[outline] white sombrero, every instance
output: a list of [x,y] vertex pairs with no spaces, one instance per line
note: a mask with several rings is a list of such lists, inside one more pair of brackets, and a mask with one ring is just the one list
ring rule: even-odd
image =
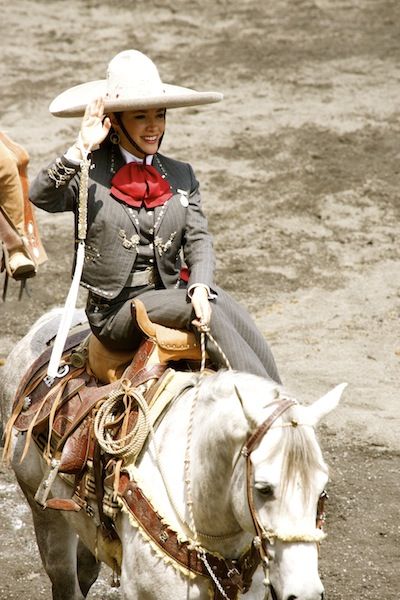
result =
[[119,112],[127,110],[154,108],[177,108],[219,102],[223,97],[222,93],[215,92],[198,92],[192,89],[163,83],[160,77],[156,66],[147,56],[137,50],[126,50],[116,55],[110,62],[108,66],[106,79],[88,82],[68,89],[56,97],[50,105],[49,109],[52,114],[59,117],[78,117],[84,114],[87,104],[99,97],[103,97],[105,101],[105,112]]

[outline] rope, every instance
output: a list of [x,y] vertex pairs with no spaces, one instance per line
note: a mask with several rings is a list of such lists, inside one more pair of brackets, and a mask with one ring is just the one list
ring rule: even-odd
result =
[[[95,416],[94,423],[94,429],[95,435],[101,447],[107,454],[119,457],[132,456],[134,461],[141,450],[149,432],[148,406],[141,392],[136,388],[132,387],[129,380],[125,379],[121,381],[121,388],[111,393],[107,399],[100,405]],[[129,417],[135,401],[138,407],[138,417],[135,425],[130,432],[126,433]],[[122,433],[121,437],[115,439],[115,428],[122,422],[121,429]]]
[[216,576],[212,568],[208,562],[207,559],[205,552],[202,549],[202,551],[198,553],[199,558],[201,559],[205,566],[208,572],[210,577],[219,591],[222,597],[226,600],[230,600],[226,593],[225,592],[220,582]]
[[195,524],[193,506],[193,499],[191,481],[191,451],[194,416],[199,394],[201,384],[205,374],[206,352],[206,337],[214,344],[221,355],[228,369],[232,370],[229,361],[225,354],[210,332],[209,326],[198,322],[196,324],[200,333],[201,355],[201,361],[200,374],[195,389],[191,406],[189,418],[186,448],[185,452],[184,467],[186,491],[186,501],[189,515],[190,527],[193,535],[193,539],[191,545],[192,549],[196,550],[199,558],[202,560],[212,580],[219,591],[220,595],[226,600],[230,600],[215,574],[207,559],[205,550],[198,541],[199,535]]
[[87,228],[87,203],[88,191],[89,173],[91,165],[91,161],[88,157],[92,147],[85,149],[82,139],[79,133],[78,142],[78,146],[82,155],[82,159],[80,165],[81,170],[79,188],[78,211],[78,240],[82,241],[86,240]]
[[204,375],[203,360],[205,353],[203,357],[204,335],[202,332],[201,346],[202,344],[202,369],[195,387],[195,391],[191,405],[189,419],[184,464],[184,471],[186,490],[186,499],[189,515],[189,523],[191,531],[193,535],[192,548],[199,548],[198,535],[197,530],[195,525],[193,509],[193,500],[191,484],[191,446],[193,429],[194,415],[199,393],[199,387]]
[[205,362],[206,358],[205,349],[205,338],[212,342],[218,351],[222,358],[225,365],[228,370],[232,370],[229,360],[219,344],[211,334],[209,325],[203,323],[199,320],[195,319],[193,322],[200,334],[201,350],[201,363],[200,372],[203,372],[205,368]]
[[208,339],[214,344],[221,356],[228,370],[232,370],[232,368],[228,359],[226,355],[220,346],[211,334],[209,330],[205,332],[205,333]]

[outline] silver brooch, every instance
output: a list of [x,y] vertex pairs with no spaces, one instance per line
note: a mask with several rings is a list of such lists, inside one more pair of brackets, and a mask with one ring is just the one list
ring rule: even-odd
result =
[[130,237],[132,238],[128,238],[125,231],[121,229],[118,235],[122,242],[123,247],[127,249],[135,248],[139,245],[140,239],[139,235],[135,234]]
[[177,189],[177,191],[180,195],[180,202],[183,207],[188,207],[189,203],[188,196],[189,195],[187,191],[185,190]]

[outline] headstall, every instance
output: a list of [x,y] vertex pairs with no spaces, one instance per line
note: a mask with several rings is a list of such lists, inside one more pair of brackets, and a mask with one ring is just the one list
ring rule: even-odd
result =
[[[319,544],[325,536],[322,530],[325,520],[324,503],[327,498],[325,490],[321,495],[318,502],[316,522],[316,527],[313,531],[293,533],[293,535],[287,536],[266,528],[262,525],[258,516],[254,501],[253,486],[254,471],[251,459],[251,453],[257,448],[265,434],[267,433],[274,423],[286,410],[298,403],[293,399],[283,399],[274,401],[269,405],[277,404],[277,406],[266,420],[258,426],[256,430],[251,434],[241,451],[241,455],[245,457],[246,463],[246,479],[248,504],[256,535],[253,540],[253,544],[257,548],[261,560],[265,575],[264,584],[270,586],[269,575],[269,568],[270,556],[268,550],[268,544],[272,545],[277,540],[293,543],[298,542]],[[295,421],[291,422],[294,427],[299,424]]]

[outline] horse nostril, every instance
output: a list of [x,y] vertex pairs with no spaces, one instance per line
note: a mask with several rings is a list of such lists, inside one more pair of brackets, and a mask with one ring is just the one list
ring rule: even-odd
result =
[[[287,599],[288,600],[297,600],[298,598],[298,597],[294,595],[290,595]],[[320,598],[320,600],[324,600],[325,596],[324,592],[322,592]]]

